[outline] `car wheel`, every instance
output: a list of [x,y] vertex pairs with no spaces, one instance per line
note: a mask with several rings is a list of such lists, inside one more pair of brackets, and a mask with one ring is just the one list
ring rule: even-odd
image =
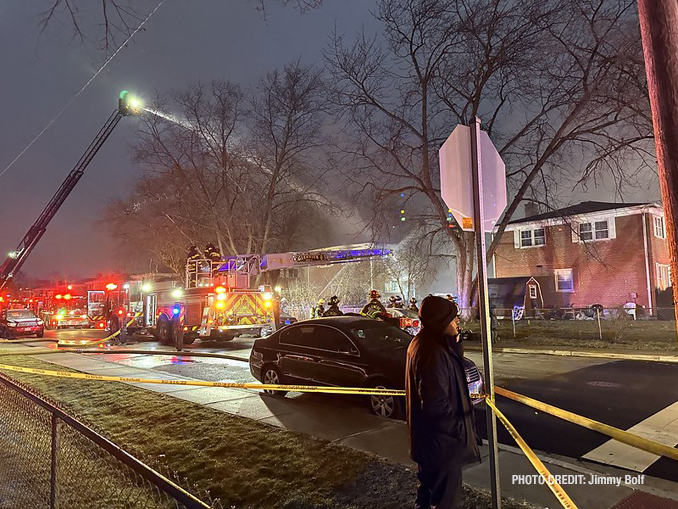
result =
[[44,331],[39,331],[41,332],[36,333],[36,337],[39,338],[43,338],[44,336]]
[[[273,385],[282,384],[282,378],[276,368],[272,366],[265,366],[263,370],[262,381],[263,384],[269,384]],[[287,393],[287,391],[282,391],[264,390],[265,394],[273,396],[284,397]]]
[[[372,413],[381,417],[392,418],[401,418],[402,414],[402,399],[394,396],[387,396],[371,395],[369,400]],[[374,385],[373,388],[380,389],[386,389],[385,385]]]

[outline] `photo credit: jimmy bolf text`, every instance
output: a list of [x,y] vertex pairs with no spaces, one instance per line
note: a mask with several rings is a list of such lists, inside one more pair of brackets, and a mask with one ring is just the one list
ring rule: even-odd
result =
[[538,474],[520,475],[514,474],[512,477],[512,484],[534,485],[538,484],[543,485],[548,484],[571,485],[575,484],[598,485],[610,485],[618,487],[622,485],[639,485],[644,484],[645,479],[645,475],[637,475],[609,476],[594,474],[564,474],[547,476],[546,478]]

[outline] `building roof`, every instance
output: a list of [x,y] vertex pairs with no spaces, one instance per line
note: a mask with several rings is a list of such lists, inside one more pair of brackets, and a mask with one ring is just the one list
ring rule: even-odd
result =
[[626,208],[640,206],[651,205],[651,203],[618,203],[591,201],[586,201],[577,204],[544,213],[531,216],[510,221],[509,224],[523,223],[555,218],[567,217],[602,211]]

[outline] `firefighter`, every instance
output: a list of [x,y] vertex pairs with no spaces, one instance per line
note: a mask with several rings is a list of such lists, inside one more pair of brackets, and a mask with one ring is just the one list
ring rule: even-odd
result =
[[313,308],[312,314],[311,318],[317,318],[322,317],[325,311],[324,305],[325,301],[321,297],[318,301],[318,302],[317,306]]
[[343,312],[339,309],[338,305],[340,300],[336,295],[331,297],[329,301],[329,305],[328,309],[324,312],[322,316],[325,317],[339,316],[343,316]]
[[188,250],[187,256],[187,260],[189,261],[193,261],[197,260],[201,258],[201,255],[197,248],[196,244],[191,244]]
[[417,300],[415,298],[411,298],[409,302],[408,310],[418,313],[419,311],[417,304]]
[[360,313],[371,318],[376,318],[380,315],[387,315],[386,309],[380,301],[380,293],[376,290],[371,290],[369,294],[369,302],[365,305]]
[[210,261],[215,262],[221,261],[221,254],[215,246],[211,243],[207,243],[204,252],[204,258]]
[[389,303],[388,307],[391,308],[397,307],[396,306],[396,297],[394,296],[390,296],[389,299]]
[[394,303],[393,307],[396,308],[401,309],[404,307],[402,298],[400,295],[396,295],[394,298]]

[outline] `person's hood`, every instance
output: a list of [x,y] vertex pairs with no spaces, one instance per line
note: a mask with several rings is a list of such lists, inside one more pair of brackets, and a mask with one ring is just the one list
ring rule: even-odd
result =
[[428,296],[423,300],[419,310],[419,315],[423,330],[429,333],[442,333],[447,327],[458,315],[458,309],[455,303],[447,299],[436,296]]

